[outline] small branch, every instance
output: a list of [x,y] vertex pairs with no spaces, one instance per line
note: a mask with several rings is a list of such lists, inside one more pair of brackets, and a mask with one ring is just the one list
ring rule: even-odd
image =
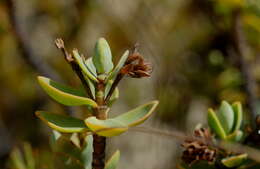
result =
[[234,28],[233,26],[234,37],[233,35],[234,40],[234,44],[235,52],[236,52],[239,66],[239,68],[241,71],[244,81],[244,86],[247,96],[247,104],[250,111],[252,120],[256,119],[257,111],[257,105],[256,86],[256,82],[252,75],[252,71],[251,70],[252,68],[250,63],[246,60],[246,56],[248,56],[249,55],[247,45],[246,39],[243,30],[243,26],[241,20],[241,11],[237,11],[234,13],[233,20],[234,24],[233,22]]
[[56,43],[57,48],[61,50],[65,58],[65,59],[69,64],[74,72],[75,72],[81,81],[89,97],[94,100],[94,99],[91,92],[89,85],[87,83],[81,70],[77,63],[76,63],[71,55],[71,54],[68,53],[65,47],[63,40],[59,38],[55,40],[55,45]]

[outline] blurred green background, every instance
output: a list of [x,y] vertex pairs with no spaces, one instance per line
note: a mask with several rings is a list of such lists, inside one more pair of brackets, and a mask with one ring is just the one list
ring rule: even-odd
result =
[[[131,48],[137,41],[140,45],[140,53],[153,64],[152,78],[137,79],[124,79],[120,86],[120,98],[111,110],[115,114],[126,111],[152,99],[158,99],[160,104],[153,116],[144,126],[168,130],[178,130],[189,133],[199,123],[205,124],[207,108],[216,106],[224,99],[231,102],[236,101],[242,101],[246,114],[257,113],[259,105],[258,100],[259,93],[258,84],[260,80],[260,3],[256,0],[122,0],[6,0],[0,0],[0,168],[14,168],[8,164],[10,153],[14,147],[20,146],[24,142],[29,142],[32,146],[34,155],[39,169],[55,168],[53,164],[56,158],[51,152],[49,144],[50,129],[34,116],[34,111],[39,110],[49,110],[53,112],[70,113],[77,116],[85,112],[84,108],[80,107],[71,108],[65,107],[51,100],[40,88],[36,80],[36,75],[43,75],[64,83],[79,87],[79,81],[65,61],[60,51],[55,48],[54,40],[61,36],[70,50],[76,48],[87,57],[92,55],[95,42],[100,37],[105,37],[109,43],[116,63],[126,49]],[[109,140],[108,154],[117,148],[121,149],[122,157],[119,168],[151,169],[160,168],[175,168],[180,156],[179,142],[158,136],[130,132]]]

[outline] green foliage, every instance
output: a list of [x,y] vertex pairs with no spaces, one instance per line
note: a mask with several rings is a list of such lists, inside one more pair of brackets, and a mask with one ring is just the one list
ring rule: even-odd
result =
[[105,165],[105,169],[116,169],[120,158],[120,152],[118,149],[110,158],[106,163]]
[[[60,84],[44,77],[38,77],[38,82],[48,95],[58,102],[68,106],[77,106],[86,105],[91,111],[90,117],[81,120],[73,117],[50,113],[43,111],[37,111],[36,114],[40,119],[53,129],[53,133],[51,139],[51,144],[54,151],[65,155],[60,158],[64,168],[76,168],[91,169],[93,158],[92,154],[95,147],[93,144],[95,137],[91,136],[95,134],[101,137],[109,137],[116,136],[128,130],[128,128],[143,123],[152,113],[158,104],[158,101],[152,101],[113,118],[109,118],[108,115],[109,108],[119,98],[118,81],[117,77],[120,76],[119,80],[125,75],[120,72],[125,65],[126,60],[129,56],[129,51],[125,52],[119,61],[116,67],[114,69],[110,48],[107,42],[104,38],[100,38],[96,43],[94,56],[85,60],[76,49],[72,51],[72,55],[67,52],[65,48],[62,40],[58,41],[56,45],[65,52],[65,56],[72,67],[80,77],[86,91],[91,96],[87,96],[82,92]],[[106,164],[105,169],[115,169],[119,160],[120,153],[117,151]],[[132,63],[128,63],[128,65],[133,67]],[[70,133],[69,136],[64,134],[65,133]],[[69,56],[73,58],[67,58]],[[98,149],[97,151],[102,151]]]
[[227,167],[230,168],[237,167],[242,164],[242,163],[246,161],[248,155],[246,154],[243,154],[235,156],[225,158],[220,161]]
[[224,101],[223,101],[218,111],[218,113],[215,113],[213,109],[209,109],[208,116],[208,123],[211,129],[216,133],[218,137],[225,140],[234,141],[240,141],[243,137],[243,133],[240,129],[242,122],[242,107],[240,103],[238,102],[235,103],[231,106],[228,102]]
[[105,39],[104,38],[100,38],[97,42],[95,48],[95,52],[93,58],[93,62],[96,68],[98,74],[101,74],[108,73],[112,70],[114,66],[113,67],[112,56],[111,51],[109,45]]
[[71,88],[64,85],[62,85],[45,77],[39,76],[38,78],[38,82],[48,95],[58,102],[65,105],[70,106],[75,106],[86,105],[90,106],[95,107],[97,106],[96,102],[88,98],[84,97],[84,94],[81,92]]

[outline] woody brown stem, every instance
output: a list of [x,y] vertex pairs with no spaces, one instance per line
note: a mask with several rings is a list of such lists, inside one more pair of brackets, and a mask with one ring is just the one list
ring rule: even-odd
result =
[[[94,151],[93,154],[92,169],[104,169],[105,163],[105,154],[106,142],[106,138],[102,136],[99,136],[95,134],[93,136],[93,147]],[[95,115],[97,119],[105,120],[107,117],[107,111],[108,109],[106,105],[105,106],[104,96],[104,92],[105,86],[103,82],[101,81],[97,84],[96,91],[96,101],[99,107],[95,108]]]

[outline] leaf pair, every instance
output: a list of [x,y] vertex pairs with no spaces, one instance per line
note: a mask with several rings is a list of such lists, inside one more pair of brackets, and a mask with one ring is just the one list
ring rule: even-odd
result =
[[241,126],[242,122],[242,115],[243,117],[241,103],[237,102],[235,103],[231,106],[228,102],[224,101],[223,101],[217,113],[215,113],[213,109],[209,109],[208,112],[208,123],[211,129],[213,129],[219,138],[232,141],[237,141],[241,140],[243,133],[239,130]]
[[47,125],[55,130],[66,133],[83,132],[90,131],[95,133],[99,135],[109,137],[118,135],[128,130],[128,127],[135,126],[144,122],[151,114],[154,110],[158,104],[158,101],[153,101],[146,104],[140,106],[128,112],[123,114],[116,117],[105,120],[100,120],[93,116],[88,118],[84,120],[85,121],[71,117],[55,114],[42,111],[37,111],[36,114],[40,119],[44,121]]

